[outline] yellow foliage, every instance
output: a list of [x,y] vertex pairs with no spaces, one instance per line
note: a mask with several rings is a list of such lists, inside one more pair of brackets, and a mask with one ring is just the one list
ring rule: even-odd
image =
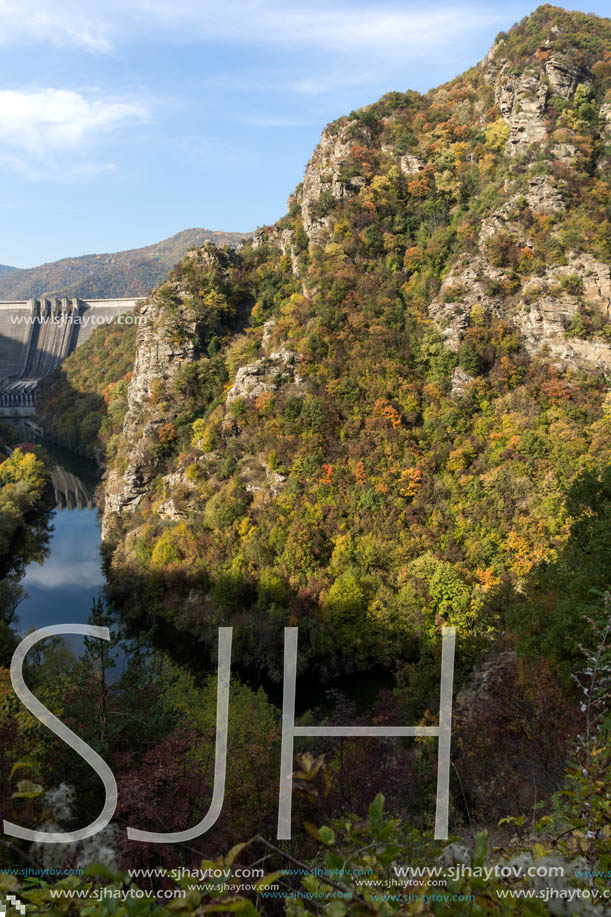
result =
[[180,522],[164,531],[153,548],[151,556],[152,564],[159,569],[174,564],[179,564],[185,561],[195,561],[198,557],[197,544],[192,532],[184,522]]
[[346,260],[346,255],[341,245],[336,242],[329,242],[325,247],[325,254],[332,259],[338,264],[343,264]]
[[217,439],[217,432],[216,427],[210,425],[202,418],[198,418],[192,425],[193,434],[191,442],[193,446],[197,447],[204,453],[209,452],[213,449]]
[[479,164],[480,170],[483,174],[487,174],[493,171],[495,164],[495,159],[494,155],[490,153],[486,153],[482,158]]
[[436,187],[439,191],[443,191],[449,193],[456,193],[459,188],[459,184],[452,172],[448,168],[441,173],[437,175],[435,181]]
[[510,129],[508,123],[501,117],[488,126],[485,131],[486,141],[487,145],[493,149],[502,150],[509,137]]
[[469,151],[470,147],[468,143],[460,141],[450,144],[450,150],[454,157],[456,164],[464,160],[468,151]]
[[241,537],[245,538],[249,537],[252,533],[256,531],[256,526],[252,524],[251,520],[248,516],[244,516],[240,521],[238,525],[238,533]]
[[481,326],[485,324],[486,316],[486,311],[481,303],[474,303],[471,307],[470,311],[470,315],[471,321],[473,325]]
[[486,592],[498,585],[500,583],[500,579],[497,575],[495,570],[493,567],[489,567],[485,569],[479,568],[475,570],[475,576],[481,586],[483,591]]
[[513,560],[510,565],[516,575],[521,576],[527,575],[535,564],[536,559],[533,555],[533,551],[527,540],[516,532],[512,531],[507,535],[506,545],[513,556]]
[[400,491],[403,496],[410,497],[415,496],[421,487],[422,479],[422,472],[417,467],[411,467],[401,472],[401,480]]
[[467,467],[468,461],[467,456],[463,447],[460,447],[450,452],[446,464],[448,471],[455,473],[459,473]]

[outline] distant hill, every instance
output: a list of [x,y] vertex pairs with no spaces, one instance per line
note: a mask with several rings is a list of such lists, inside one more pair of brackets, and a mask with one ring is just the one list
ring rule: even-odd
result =
[[14,267],[0,264],[0,275],[8,274],[9,273],[18,270]]
[[198,228],[185,230],[158,243],[141,248],[114,253],[86,255],[48,263],[29,269],[17,269],[0,265],[0,300],[22,300],[43,295],[68,295],[95,298],[144,295],[164,280],[170,270],[184,255],[189,249],[197,247],[206,241],[212,241],[219,245],[237,246],[248,234],[214,231]]

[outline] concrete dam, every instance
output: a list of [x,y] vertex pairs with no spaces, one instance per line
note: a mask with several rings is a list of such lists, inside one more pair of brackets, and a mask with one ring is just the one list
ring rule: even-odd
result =
[[54,371],[60,363],[86,341],[95,329],[115,322],[119,325],[134,323],[135,317],[130,314],[144,298],[125,298],[101,300],[62,297],[58,298],[40,298],[14,302],[0,302],[0,417],[25,417],[34,413],[35,391],[39,381]]

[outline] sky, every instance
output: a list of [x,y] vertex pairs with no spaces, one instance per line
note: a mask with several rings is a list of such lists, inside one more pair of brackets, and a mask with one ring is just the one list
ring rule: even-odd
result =
[[[0,0],[0,264],[24,267],[86,253],[116,251],[150,244],[192,227],[245,232],[280,218],[326,123],[393,90],[426,90],[463,72],[484,56],[497,34],[532,11],[537,3],[513,2],[376,0],[67,0]],[[570,7],[609,16],[609,0],[589,0]]]

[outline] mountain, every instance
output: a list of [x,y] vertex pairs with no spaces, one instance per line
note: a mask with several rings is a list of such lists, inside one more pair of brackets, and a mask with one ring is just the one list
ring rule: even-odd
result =
[[4,265],[0,265],[0,275],[6,274],[18,270],[15,268],[10,266]]
[[[54,435],[82,449],[107,448],[104,530],[114,597],[134,620],[159,616],[212,647],[218,624],[239,624],[238,663],[278,678],[283,625],[300,622],[300,664],[325,678],[407,659],[425,669],[434,664],[431,642],[443,622],[458,627],[465,672],[502,633],[544,655],[561,678],[577,658],[592,588],[604,589],[609,579],[608,539],[567,553],[575,519],[607,504],[600,494],[611,451],[611,350],[608,193],[611,116],[610,21],[545,5],[498,40],[482,63],[428,94],[393,92],[327,126],[282,220],[262,230],[237,252],[206,244],[188,254],[142,308],[131,371],[112,374],[121,335],[95,334],[46,389],[40,409]],[[77,391],[94,400],[97,416],[79,414]],[[571,581],[570,591],[559,600],[559,584]]]
[[57,295],[80,296],[86,298],[108,298],[126,296],[143,296],[166,278],[169,271],[184,255],[191,248],[196,247],[209,240],[221,245],[237,246],[249,234],[218,232],[197,228],[183,231],[161,242],[142,248],[107,254],[96,254],[64,259],[28,269],[19,269],[0,267],[0,300],[22,300],[43,295]]
[[[519,825],[532,838],[532,812],[541,809],[534,857],[564,855],[567,877],[582,854],[594,870],[608,870],[608,728],[602,720],[611,571],[611,368],[609,178],[611,174],[611,21],[544,5],[497,40],[483,62],[425,95],[394,92],[327,125],[283,218],[234,251],[207,243],[189,252],[140,308],[139,326],[98,329],[42,388],[39,411],[50,436],[105,462],[103,534],[109,598],[137,632],[155,632],[168,652],[207,673],[216,666],[219,626],[233,626],[232,679],[268,685],[282,681],[285,627],[299,626],[298,694],[310,708],[320,684],[336,688],[338,676],[378,672],[394,678],[395,692],[382,692],[359,723],[437,723],[441,628],[456,628],[455,717],[452,726],[452,825],[471,835],[487,824],[497,844],[499,820],[511,815],[505,863],[517,853]],[[435,783],[432,746],[357,740],[345,749],[315,738],[300,761],[299,779],[318,819],[343,831],[333,814],[362,813],[376,791],[385,793],[390,813],[408,818],[413,834],[394,848],[431,864],[440,852],[415,840],[416,828],[431,829],[421,804]],[[374,802],[369,815],[377,824],[369,844],[360,820],[350,823],[351,844],[370,853],[386,835]],[[313,778],[324,761],[343,801],[327,805],[327,790]],[[355,722],[350,701],[336,692],[331,725]],[[498,896],[472,882],[482,913],[498,913]],[[572,676],[583,671],[587,703],[581,704]],[[471,863],[487,856],[481,834]],[[355,898],[347,913],[363,913]]]

